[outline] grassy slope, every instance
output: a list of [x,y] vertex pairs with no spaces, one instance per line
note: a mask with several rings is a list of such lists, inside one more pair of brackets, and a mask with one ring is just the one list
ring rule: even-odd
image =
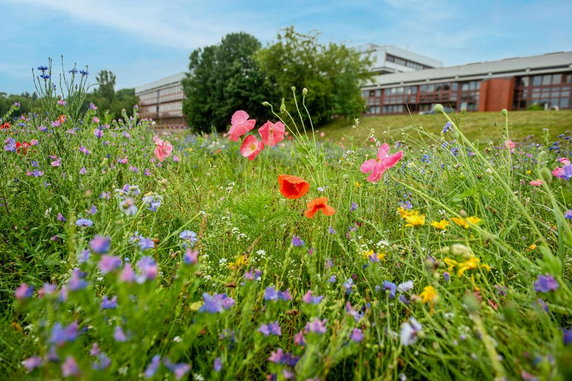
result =
[[[352,122],[340,119],[322,127],[321,131],[325,132],[327,138],[335,140],[345,137],[356,137],[360,139],[366,139],[373,128],[377,137],[388,136],[398,140],[403,133],[409,134],[419,127],[439,135],[444,123],[444,118],[441,114],[423,115],[413,114],[411,115],[397,115],[366,117],[360,118],[359,128],[352,128]],[[511,128],[511,139],[521,140],[530,135],[534,135],[537,140],[543,136],[543,129],[547,128],[552,138],[567,131],[572,133],[572,111],[567,110],[555,112],[521,111],[509,112],[509,124]],[[500,138],[504,127],[504,118],[499,112],[475,112],[463,115],[459,114],[452,115],[453,120],[462,121],[463,130],[470,139],[488,140]]]

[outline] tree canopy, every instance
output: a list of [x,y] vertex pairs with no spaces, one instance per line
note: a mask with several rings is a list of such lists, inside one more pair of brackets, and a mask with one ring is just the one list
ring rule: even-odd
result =
[[295,31],[294,27],[288,27],[278,34],[276,42],[256,52],[256,59],[261,71],[275,87],[280,97],[285,99],[287,107],[291,110],[293,106],[292,95],[292,85],[298,89],[307,88],[306,104],[315,123],[321,124],[331,120],[335,115],[350,118],[358,116],[364,109],[364,102],[360,93],[360,83],[370,77],[368,67],[370,63],[369,58],[342,44],[330,43],[326,45],[322,44],[318,41],[319,32],[312,32],[308,34],[302,34]]
[[233,112],[240,109],[247,110],[251,117],[262,119],[269,117],[269,110],[262,105],[263,101],[273,99],[271,86],[259,69],[258,63],[254,60],[254,53],[261,48],[261,43],[253,36],[246,33],[233,33],[225,36],[219,44],[210,46],[193,51],[190,56],[189,69],[187,76],[182,82],[185,95],[183,109],[188,121],[189,126],[196,131],[206,132],[226,130]]

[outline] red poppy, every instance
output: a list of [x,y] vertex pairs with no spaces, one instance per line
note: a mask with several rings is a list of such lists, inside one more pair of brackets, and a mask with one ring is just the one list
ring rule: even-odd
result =
[[6,123],[0,124],[0,129],[9,129],[11,126],[9,122],[4,122]]
[[28,142],[24,142],[20,143],[21,142],[16,142],[16,152],[20,154],[26,154],[27,152],[27,150],[30,145]]
[[299,177],[291,175],[279,175],[278,178],[279,188],[280,192],[284,197],[292,199],[297,199],[303,197],[309,190],[310,184],[303,179]]
[[320,210],[324,215],[329,216],[335,214],[336,210],[332,207],[327,204],[328,198],[324,197],[320,197],[322,198],[317,198],[312,200],[307,203],[307,209],[304,214],[307,218],[313,218],[315,214]]

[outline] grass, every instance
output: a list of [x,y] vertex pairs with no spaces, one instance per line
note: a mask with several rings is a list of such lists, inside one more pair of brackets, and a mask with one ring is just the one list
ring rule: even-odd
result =
[[[380,137],[400,140],[406,135],[416,135],[419,128],[438,135],[443,127],[443,119],[440,114],[414,115],[396,115],[364,117],[360,118],[358,128],[352,128],[353,122],[341,119],[332,122],[319,129],[324,132],[328,139],[337,140],[344,137],[365,140],[373,129],[376,136]],[[572,110],[563,110],[559,111],[518,111],[510,112],[510,119],[511,137],[515,140],[523,140],[531,136],[538,140],[544,138],[546,128],[550,137],[554,138],[560,134],[572,132]],[[450,117],[462,126],[463,132],[470,140],[479,140],[487,142],[498,141],[504,135],[504,117],[498,112],[472,112],[464,114],[454,114]]]
[[[146,121],[128,120],[101,124],[95,110],[56,124],[72,105],[58,105],[54,112],[41,112],[1,130],[3,145],[0,178],[0,264],[0,375],[9,380],[61,379],[68,376],[83,379],[317,379],[326,380],[371,379],[452,380],[537,378],[563,380],[571,377],[572,271],[571,182],[551,175],[552,169],[567,165],[557,159],[571,155],[571,135],[541,144],[525,142],[510,150],[503,145],[506,135],[487,145],[463,135],[464,126],[454,124],[447,133],[432,134],[423,129],[397,142],[382,134],[364,143],[349,140],[343,146],[294,134],[276,146],[265,148],[252,162],[239,154],[240,144],[218,135],[163,134],[161,143]],[[402,149],[403,157],[376,182],[370,182],[360,168],[387,140],[392,154]],[[276,182],[280,173],[302,177],[311,187],[299,198],[286,198]],[[330,215],[303,216],[309,201],[325,197],[336,213]],[[168,140],[173,149],[161,163],[155,150],[167,147]],[[442,127],[448,115],[424,116]],[[530,181],[544,178],[541,186],[531,186]]]

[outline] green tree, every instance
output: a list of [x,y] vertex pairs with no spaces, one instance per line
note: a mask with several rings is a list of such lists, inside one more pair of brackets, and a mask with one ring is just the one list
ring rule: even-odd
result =
[[96,78],[98,86],[92,93],[88,94],[84,103],[84,111],[90,103],[96,104],[101,113],[106,113],[109,115],[109,119],[120,118],[122,114],[122,110],[126,110],[127,114],[131,116],[133,107],[138,103],[138,99],[135,95],[135,89],[121,89],[115,92],[116,77],[114,73],[108,70],[101,70]]
[[269,110],[261,105],[264,100],[273,100],[271,86],[261,73],[253,55],[261,46],[260,42],[253,36],[246,33],[233,33],[225,36],[219,44],[195,50],[190,54],[189,71],[186,77],[182,82],[185,95],[183,110],[187,118],[189,126],[196,131],[209,132],[213,130],[225,131],[229,124],[233,112],[240,109],[247,111],[252,118],[262,119],[270,117]]
[[287,108],[292,110],[293,106],[292,93],[292,85],[298,89],[307,88],[306,104],[314,122],[319,124],[327,122],[336,116],[351,118],[355,117],[362,113],[365,105],[360,93],[360,84],[371,77],[368,68],[370,64],[369,58],[342,44],[331,43],[326,45],[320,44],[318,40],[319,32],[313,32],[302,34],[295,31],[294,27],[288,27],[278,34],[277,41],[269,46],[258,51],[256,55],[256,59],[262,72],[274,84],[280,97],[285,99]]

